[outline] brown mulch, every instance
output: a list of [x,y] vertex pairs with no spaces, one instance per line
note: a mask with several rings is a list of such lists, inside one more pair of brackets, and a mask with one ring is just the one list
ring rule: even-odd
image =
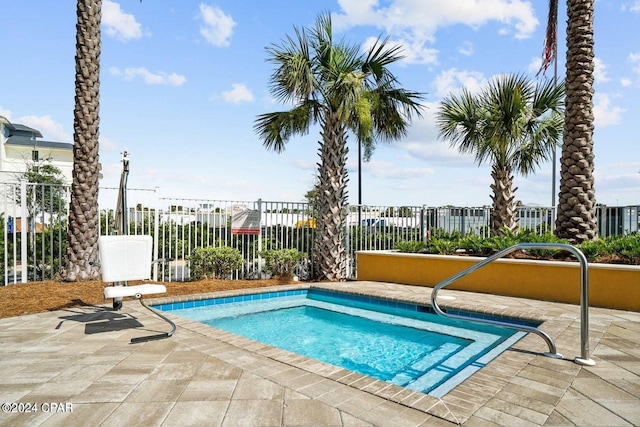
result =
[[[111,304],[111,300],[105,300],[103,296],[103,287],[109,285],[101,281],[79,282],[42,281],[23,284],[13,284],[5,286],[0,286],[0,318],[10,317],[82,306]],[[160,296],[174,296],[212,292],[224,290],[265,287],[294,283],[290,281],[277,279],[267,280],[203,280],[191,282],[163,282],[167,289],[167,293]]]

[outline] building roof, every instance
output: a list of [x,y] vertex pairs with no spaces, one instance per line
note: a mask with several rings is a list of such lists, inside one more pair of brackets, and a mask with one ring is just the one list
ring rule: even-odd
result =
[[26,132],[30,133],[35,137],[43,137],[43,136],[40,131],[22,124],[11,123],[7,121],[5,125],[9,130],[21,132]]
[[48,148],[53,149],[69,150],[73,150],[73,144],[67,143],[48,141],[31,139],[31,138],[24,136],[14,135],[9,137],[6,141],[6,145],[22,146],[35,147],[44,149]]
[[9,122],[5,117],[1,116],[3,125],[9,130],[9,135],[5,142],[6,145],[29,147],[45,149],[73,150],[73,145],[74,144],[41,140],[37,140],[36,138],[42,138],[43,136],[40,131],[25,125]]

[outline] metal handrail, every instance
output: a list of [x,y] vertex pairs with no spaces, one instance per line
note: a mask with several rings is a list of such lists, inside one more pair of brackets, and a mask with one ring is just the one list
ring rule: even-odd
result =
[[545,332],[537,328],[529,326],[489,319],[484,319],[467,316],[446,313],[439,306],[437,302],[437,295],[439,290],[496,260],[518,250],[552,249],[568,251],[579,260],[581,272],[580,279],[581,291],[580,295],[581,329],[581,356],[574,359],[577,364],[593,366],[595,362],[589,358],[589,324],[588,312],[589,306],[588,299],[589,295],[588,282],[588,263],[586,258],[580,250],[570,244],[550,243],[518,243],[491,256],[438,283],[432,290],[431,303],[434,310],[439,315],[450,318],[516,329],[520,331],[534,333],[542,337],[549,347],[549,352],[543,354],[550,357],[562,358],[561,354],[557,353],[556,346],[552,338]]

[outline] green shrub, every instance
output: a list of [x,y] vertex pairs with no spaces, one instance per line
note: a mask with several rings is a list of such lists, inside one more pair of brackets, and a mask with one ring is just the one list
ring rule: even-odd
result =
[[300,261],[306,258],[306,254],[298,251],[297,249],[281,249],[277,250],[272,250],[262,251],[260,254],[263,258],[265,262],[264,270],[273,276],[285,278],[289,278],[293,276],[296,268]]
[[458,241],[454,241],[442,239],[432,238],[429,241],[427,250],[431,253],[439,254],[444,255],[450,255],[454,254],[458,248]]
[[404,241],[397,242],[394,248],[400,252],[407,253],[416,253],[421,252],[425,250],[427,246],[424,242],[420,241],[414,241],[402,240]]
[[623,263],[636,264],[640,263],[640,234],[635,233],[627,236],[611,236],[605,240],[607,244],[609,253],[617,255]]
[[238,249],[225,246],[220,247],[201,247],[194,250],[189,258],[190,262],[190,276],[192,280],[197,280],[203,278],[212,278],[227,279],[233,271],[242,267],[244,260]]
[[594,261],[610,252],[609,251],[608,245],[605,240],[601,239],[595,241],[586,241],[576,246],[584,254],[588,261]]
[[486,238],[483,242],[483,253],[488,254],[493,254],[512,246],[518,242],[515,237],[511,234],[509,235],[498,235]]
[[432,238],[448,240],[457,240],[465,236],[460,230],[455,230],[447,231],[442,228],[432,228],[430,231],[430,237]]
[[[483,237],[471,234],[464,235],[455,232],[449,233],[437,228],[427,243],[426,252],[434,254],[454,254],[460,251],[470,255],[488,256],[505,249],[518,243],[557,243],[568,244],[567,239],[560,239],[550,232],[540,235],[536,234],[534,230],[528,229],[522,229],[515,234],[504,227],[499,235],[488,237]],[[640,265],[640,234],[636,232],[629,235],[622,235],[611,236],[594,241],[584,242],[576,246],[584,253],[588,261],[593,262],[621,263],[635,265]],[[533,249],[523,252],[527,255],[540,258],[549,259],[560,257],[564,259],[569,255],[565,252],[554,249]],[[395,247],[403,252],[412,252],[409,245],[402,242]]]
[[477,254],[478,255],[487,254],[487,249],[484,243],[486,239],[474,234],[471,234],[459,239],[458,244],[459,248],[464,250],[468,254],[473,255]]
[[[541,235],[536,233],[531,229],[521,230],[516,236],[517,243],[568,243],[568,240],[560,239],[551,232],[547,232]],[[534,256],[545,258],[552,258],[557,254],[562,252],[555,249],[538,249],[536,250],[528,250],[528,253]],[[563,255],[567,255],[565,252]]]

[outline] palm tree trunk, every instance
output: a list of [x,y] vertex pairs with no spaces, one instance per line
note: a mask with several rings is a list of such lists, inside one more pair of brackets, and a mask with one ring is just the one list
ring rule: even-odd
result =
[[593,107],[594,57],[593,22],[594,12],[594,0],[567,0],[568,17],[567,42],[565,119],[561,163],[561,176],[558,209],[558,216],[556,220],[556,235],[561,238],[565,238],[574,243],[597,239],[596,203],[594,185],[594,168],[593,135],[594,126]]
[[62,271],[63,281],[80,281],[98,279],[99,273],[97,244],[99,215],[98,208],[98,194],[100,167],[99,162],[99,84],[101,41],[100,29],[102,0],[77,0],[75,100],[74,117],[74,160],[72,178],[71,196],[65,265]]
[[316,254],[318,262],[318,273],[319,279],[336,281],[345,279],[346,269],[346,253],[344,237],[346,218],[346,186],[347,182],[346,161],[347,156],[346,137],[344,125],[337,114],[328,113],[322,125],[322,141],[320,145],[319,183],[320,189],[318,197],[319,205],[316,242]]
[[500,166],[494,163],[491,174],[494,182],[491,186],[493,193],[491,197],[493,202],[493,208],[491,214],[491,224],[492,234],[502,234],[502,229],[505,228],[515,233],[519,227],[516,219],[515,194],[516,189],[513,188],[513,178],[511,166]]

